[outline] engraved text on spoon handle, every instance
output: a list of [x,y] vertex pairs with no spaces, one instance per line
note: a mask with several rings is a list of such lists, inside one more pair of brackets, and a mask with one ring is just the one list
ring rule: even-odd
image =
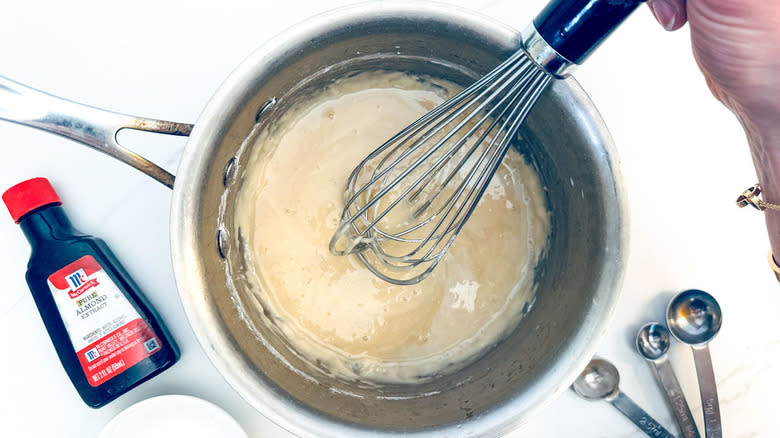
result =
[[715,378],[711,358],[708,347],[704,346],[692,346],[693,353],[697,374],[704,415],[705,429],[705,436],[708,438],[722,438],[722,433],[720,411]]
[[649,436],[655,438],[675,438],[675,437],[648,414],[628,397],[619,391],[609,402]]
[[667,397],[684,437],[687,438],[699,438],[700,436],[698,431],[690,409],[671,365],[666,358],[652,363],[655,367],[658,379],[666,393]]

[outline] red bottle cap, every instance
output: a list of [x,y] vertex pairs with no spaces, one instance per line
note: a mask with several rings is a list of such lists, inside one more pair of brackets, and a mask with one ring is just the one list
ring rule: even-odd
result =
[[61,201],[57,194],[47,179],[39,177],[24,181],[8,189],[2,196],[2,198],[13,220],[18,224],[23,216],[41,207],[54,204],[61,205]]

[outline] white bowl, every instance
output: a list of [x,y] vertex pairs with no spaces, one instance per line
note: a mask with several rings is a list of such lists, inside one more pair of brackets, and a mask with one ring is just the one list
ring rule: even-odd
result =
[[234,418],[217,406],[209,402],[195,397],[183,395],[165,395],[144,400],[133,405],[123,411],[115,417],[103,428],[98,438],[169,438],[179,436],[190,438],[211,438],[215,437],[226,438],[247,438],[247,435]]

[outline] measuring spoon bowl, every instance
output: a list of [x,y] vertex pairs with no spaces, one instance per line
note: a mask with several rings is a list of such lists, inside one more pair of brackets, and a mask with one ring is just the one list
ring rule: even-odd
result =
[[669,329],[674,337],[685,344],[694,345],[706,344],[716,336],[722,326],[722,314],[720,306],[710,294],[701,290],[691,289],[682,292],[672,299],[667,308],[667,321]]
[[655,361],[666,356],[669,350],[671,337],[669,331],[666,327],[658,323],[652,322],[646,324],[640,328],[636,338],[636,347],[640,355],[649,361]]
[[593,359],[578,377],[572,385],[572,389],[579,395],[584,398],[590,400],[603,400],[615,395],[618,390],[619,380],[619,373],[615,366],[606,360],[598,359]]

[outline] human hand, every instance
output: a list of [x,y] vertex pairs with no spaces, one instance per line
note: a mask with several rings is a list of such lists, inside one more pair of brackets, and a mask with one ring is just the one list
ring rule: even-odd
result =
[[[647,0],[658,22],[668,30],[676,30],[689,22],[693,53],[710,89],[717,99],[733,111],[742,124],[746,132],[759,182],[762,188],[764,200],[771,203],[780,203],[780,1],[770,0]],[[780,254],[780,212],[767,210],[765,217],[772,251],[777,261]]]
[[780,73],[780,2],[763,0],[649,0],[648,4],[661,25],[668,30],[675,30],[683,26],[687,20],[690,26],[693,53],[713,94],[737,115],[750,136],[764,137],[771,132],[780,134]]

